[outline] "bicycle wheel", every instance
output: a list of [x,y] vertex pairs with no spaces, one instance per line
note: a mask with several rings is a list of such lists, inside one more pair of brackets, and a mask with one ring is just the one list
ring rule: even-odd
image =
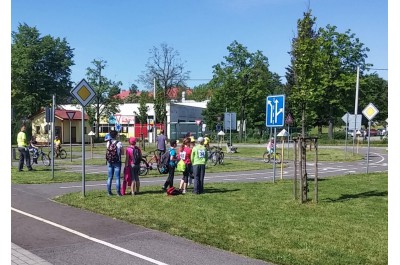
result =
[[214,153],[212,156],[211,160],[213,165],[215,166],[218,162],[219,158],[219,154],[218,153]]
[[148,173],[148,165],[147,163],[143,158],[140,163],[139,175],[142,176],[147,175]]
[[59,153],[59,157],[62,159],[65,159],[67,156],[67,152],[63,149],[61,149]]
[[269,163],[270,161],[270,156],[268,151],[265,151],[263,155],[263,160],[265,163]]
[[223,164],[224,160],[224,152],[222,151],[220,151],[219,156],[219,164]]
[[41,158],[42,162],[45,166],[49,166],[50,164],[50,159],[46,154],[42,154]]

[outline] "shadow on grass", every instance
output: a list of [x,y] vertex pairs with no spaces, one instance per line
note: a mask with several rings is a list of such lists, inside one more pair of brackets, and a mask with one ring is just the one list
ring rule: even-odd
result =
[[234,189],[218,188],[219,189],[215,188],[206,188],[208,187],[204,188],[204,192],[207,193],[224,193],[240,191],[240,189]]
[[339,202],[346,201],[352,199],[364,198],[373,197],[384,197],[388,196],[388,192],[387,191],[379,192],[375,190],[374,191],[370,191],[356,194],[344,194],[340,196],[340,197],[336,199],[332,199],[328,198],[323,201],[332,202]]

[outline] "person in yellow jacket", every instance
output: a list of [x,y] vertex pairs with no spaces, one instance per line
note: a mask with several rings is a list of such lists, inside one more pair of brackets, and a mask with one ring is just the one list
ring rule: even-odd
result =
[[57,135],[55,137],[54,144],[55,152],[56,156],[58,156],[60,152],[61,148],[61,141]]
[[30,171],[33,170],[31,165],[30,162],[30,156],[28,148],[28,144],[26,135],[25,130],[26,130],[26,126],[24,125],[22,125],[20,131],[17,136],[17,144],[20,157],[19,158],[19,165],[18,170],[19,172],[23,171],[24,159],[29,172]]
[[192,149],[191,158],[191,162],[193,166],[194,182],[193,193],[196,194],[200,194],[204,193],[204,186],[205,168],[207,161],[207,150],[204,146],[204,138],[199,136],[198,141],[198,145],[197,145]]

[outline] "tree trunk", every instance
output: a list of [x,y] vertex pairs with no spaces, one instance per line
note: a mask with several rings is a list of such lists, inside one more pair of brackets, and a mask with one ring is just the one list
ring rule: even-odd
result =
[[305,107],[303,107],[302,114],[302,136],[304,139],[305,135]]
[[328,138],[331,139],[333,139],[333,124],[331,120],[329,120],[328,134]]

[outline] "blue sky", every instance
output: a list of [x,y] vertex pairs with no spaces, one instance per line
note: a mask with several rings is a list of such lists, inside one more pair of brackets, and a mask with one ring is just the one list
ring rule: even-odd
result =
[[[187,81],[190,87],[207,82],[212,78],[212,66],[223,61],[228,52],[226,48],[235,40],[247,47],[250,52],[261,50],[268,59],[271,71],[284,77],[286,67],[290,62],[288,53],[297,28],[297,20],[301,19],[309,4],[313,14],[317,19],[317,27],[324,27],[328,24],[337,26],[339,33],[349,29],[370,49],[367,61],[373,64],[375,69],[388,69],[388,2],[379,0],[241,0],[160,0],[144,1],[124,0],[116,1],[94,0],[70,0],[66,1],[42,0],[38,1],[18,0],[11,0],[11,30],[16,31],[20,22],[37,28],[42,35],[65,38],[74,50],[74,58],[75,64],[72,68],[72,81],[77,83],[85,77],[87,67],[91,67],[92,59],[104,59],[109,63],[103,74],[114,81],[123,81],[122,89],[127,89],[133,82],[143,89],[143,85],[137,82],[138,77],[145,69],[146,62],[150,56],[149,51],[153,46],[159,47],[163,41],[179,52],[181,60],[185,62],[185,69],[189,71],[191,80]],[[388,79],[388,71],[376,71],[384,79]]]

